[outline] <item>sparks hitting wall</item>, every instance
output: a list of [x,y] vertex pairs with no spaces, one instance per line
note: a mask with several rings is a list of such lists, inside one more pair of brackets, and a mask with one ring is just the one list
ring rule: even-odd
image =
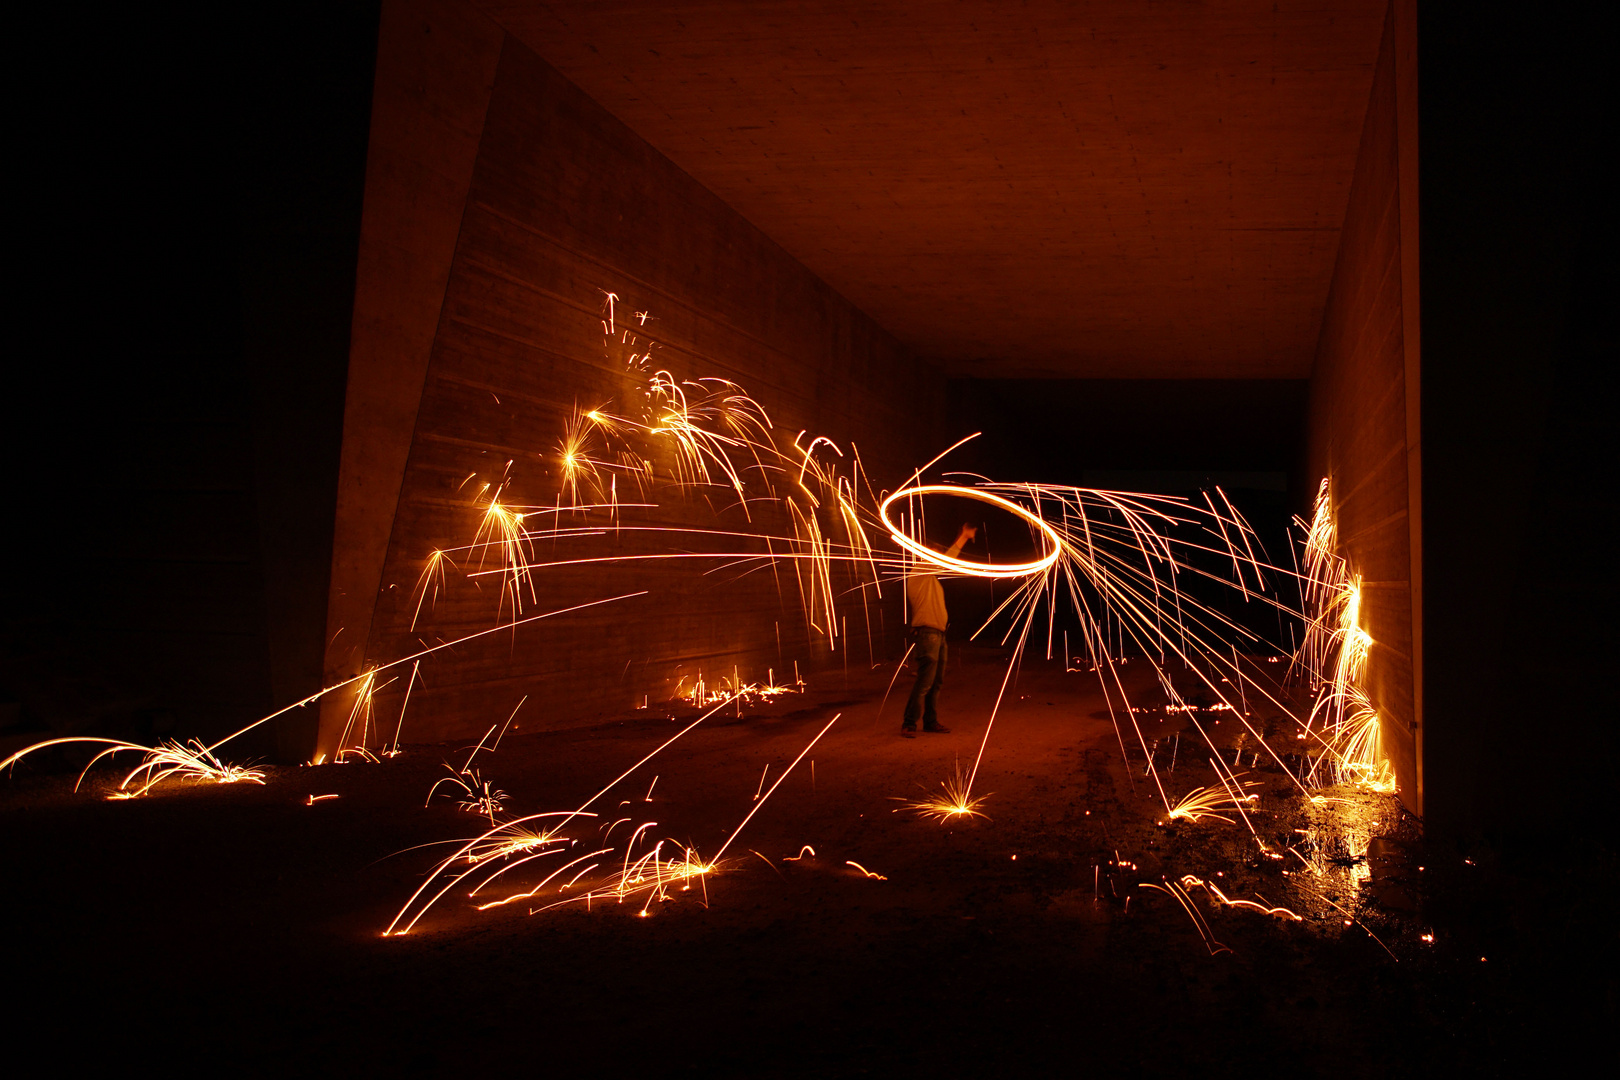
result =
[[1359,627],[1370,637],[1363,685],[1380,719],[1383,748],[1393,762],[1402,801],[1422,814],[1421,649],[1421,550],[1419,470],[1415,138],[1415,69],[1409,4],[1393,4],[1387,19],[1312,378],[1308,440],[1311,475],[1329,478],[1339,552],[1351,574],[1361,577]]
[[[627,410],[639,390],[634,358],[653,347],[652,365],[679,379],[733,379],[766,410],[783,445],[803,429],[857,445],[875,485],[893,486],[932,452],[944,388],[935,374],[785,252],[482,15],[458,4],[411,1],[383,5],[328,625],[327,682],[512,616],[497,581],[451,578],[421,617],[415,586],[431,552],[471,542],[491,489],[513,504],[551,506],[564,496],[559,446],[574,409]],[[765,573],[738,580],[685,565],[546,570],[525,610],[546,610],[643,589],[646,596],[518,630],[435,658],[412,693],[407,741],[476,736],[528,694],[524,728],[568,725],[669,692],[681,677],[731,675],[763,680],[768,667],[825,662],[828,652],[795,600]],[[640,512],[649,524],[736,527],[746,518],[724,493],[696,491]],[[353,701],[333,701],[322,714],[319,753],[331,753]],[[873,612],[871,649],[896,627],[896,610]],[[605,549],[546,555],[633,553],[644,540],[604,538]],[[398,712],[401,681],[375,703],[380,725]],[[850,643],[864,660],[869,651],[865,622],[852,619]],[[609,330],[607,292],[616,296]]]

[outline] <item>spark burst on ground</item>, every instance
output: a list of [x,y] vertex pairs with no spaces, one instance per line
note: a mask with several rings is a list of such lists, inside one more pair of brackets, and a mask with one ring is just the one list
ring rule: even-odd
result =
[[940,792],[918,800],[910,801],[900,800],[904,804],[900,809],[911,811],[921,816],[942,822],[965,817],[989,817],[978,809],[993,793],[975,797],[969,792],[968,781],[958,766],[953,775],[942,783]]

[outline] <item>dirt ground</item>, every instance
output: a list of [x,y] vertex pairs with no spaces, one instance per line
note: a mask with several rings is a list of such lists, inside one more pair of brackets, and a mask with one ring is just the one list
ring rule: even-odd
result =
[[[482,911],[455,889],[402,938],[381,934],[431,867],[488,821],[458,808],[446,784],[426,807],[428,789],[468,757],[464,745],[415,745],[383,762],[268,769],[263,786],[171,784],[138,801],[108,801],[115,773],[98,769],[75,794],[72,773],[25,766],[0,786],[11,984],[29,990],[12,1037],[44,1039],[77,1061],[108,1060],[237,1073],[592,1072],[602,1075],[813,1076],[1083,1073],[1114,1075],[1417,1072],[1466,1067],[1492,1075],[1537,1039],[1544,1015],[1525,1003],[1540,954],[1481,898],[1505,887],[1493,867],[1427,847],[1393,799],[1340,790],[1313,805],[1227,714],[1200,713],[1227,761],[1240,760],[1259,795],[1244,823],[1168,824],[1139,746],[1124,750],[1094,676],[1031,659],[1009,687],[975,786],[985,817],[932,821],[905,807],[971,766],[1006,665],[1000,650],[956,647],[943,701],[949,735],[897,736],[905,676],[883,702],[893,669],[820,674],[805,693],[713,716],[625,780],[570,828],[580,842],[618,847],[645,822],[638,853],[665,837],[710,855],[830,719],[838,718],[726,850],[721,869],[659,899],[583,898],[592,876],[566,895],[576,902],[531,914],[539,900]],[[513,815],[574,808],[698,713],[654,705],[582,730],[531,734],[517,728],[473,762]],[[1137,715],[1173,799],[1216,775],[1186,716],[1165,714],[1149,670],[1129,669]],[[1186,874],[1211,882],[1227,896],[1301,916],[1219,905],[1193,885],[1190,911],[1164,888]],[[1286,746],[1293,730],[1254,705],[1272,745]],[[540,880],[520,868],[501,880],[507,895]],[[1612,1013],[1613,981],[1589,1003]]]

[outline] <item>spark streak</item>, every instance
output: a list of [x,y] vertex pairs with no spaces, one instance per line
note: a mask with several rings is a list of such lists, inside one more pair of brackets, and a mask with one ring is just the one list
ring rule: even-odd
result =
[[[355,694],[335,755],[371,755],[374,701],[388,670],[412,662],[393,749],[423,660],[440,651],[535,621],[646,594],[639,591],[528,617],[522,612],[538,602],[537,576],[548,570],[643,561],[742,577],[764,569],[797,585],[807,637],[847,649],[847,598],[880,598],[883,587],[918,572],[1010,581],[1012,588],[973,636],[998,633],[1011,655],[970,769],[941,782],[942,793],[902,807],[938,821],[985,816],[974,790],[1006,694],[1032,636],[1044,621],[1050,657],[1060,606],[1080,621],[1078,650],[1099,678],[1124,756],[1131,733],[1171,821],[1238,823],[1223,811],[1234,810],[1264,849],[1245,808],[1256,797],[1211,734],[1209,712],[1236,721],[1278,765],[1283,762],[1249,721],[1251,700],[1293,715],[1286,694],[1251,661],[1258,635],[1192,598],[1182,579],[1220,581],[1243,599],[1305,617],[1306,635],[1291,667],[1309,679],[1316,699],[1303,728],[1321,744],[1322,779],[1392,791],[1393,775],[1380,744],[1379,713],[1361,682],[1374,641],[1361,625],[1361,581],[1338,552],[1329,485],[1324,481],[1304,539],[1304,569],[1289,576],[1271,565],[1251,527],[1218,486],[1198,503],[1180,498],[1031,483],[923,483],[923,476],[967,439],[954,444],[880,498],[853,448],[805,431],[779,446],[769,414],[733,381],[717,378],[683,379],[652,364],[653,345],[616,323],[617,294],[603,290],[603,333],[634,349],[625,373],[640,382],[638,395],[569,414],[554,450],[530,456],[561,466],[559,486],[532,505],[518,500],[511,469],[465,498],[472,543],[429,553],[412,592],[410,631],[429,619],[451,571],[467,579],[500,578],[494,626],[364,670],[210,745],[145,747],[106,739],[57,738],[13,754],[0,769],[45,746],[82,742],[107,746],[92,761],[131,750],[148,755],[119,788],[133,797],[169,777],[258,782],[262,773],[218,761],[215,749],[275,717],[347,687]],[[549,868],[540,884],[482,905],[493,908],[556,887],[552,903],[645,897],[643,908],[714,873],[731,844],[840,716],[833,716],[766,790],[767,763],[747,813],[711,858],[652,833],[655,822],[614,821],[588,853],[566,860],[563,853],[582,842],[562,830],[596,816],[589,807],[720,709],[802,688],[796,660],[794,687],[745,683],[737,667],[711,687],[699,676],[676,691],[706,711],[571,812],[549,812],[499,821],[503,799],[471,766],[484,741],[448,779],[491,826],[433,867],[384,932],[408,933],[439,899],[466,882],[472,897],[526,865]],[[1120,673],[1128,651],[1154,668],[1177,716],[1183,715],[1210,751],[1216,781],[1171,801]],[[921,504],[928,498],[959,498],[994,507],[1027,525],[1036,551],[1028,560],[977,561],[939,553],[923,543]],[[724,502],[748,522],[737,531],[638,525],[626,511],[657,506],[658,485]],[[1288,909],[1229,899],[1209,882],[1190,875],[1151,887],[1171,894],[1195,922],[1211,952],[1226,951],[1191,902],[1190,889],[1202,887],[1209,902],[1297,919]],[[694,535],[717,540],[728,550],[607,554],[573,548],[609,532],[666,540]],[[1217,701],[1187,705],[1170,680],[1178,663]],[[1273,596],[1275,579],[1291,577],[1300,583],[1299,613]],[[634,480],[643,502],[620,501],[618,479]],[[607,846],[618,824],[629,826],[629,838]],[[1064,629],[1064,669],[1076,663]],[[551,542],[550,560],[535,557],[540,540]],[[880,716],[909,648],[879,706]],[[895,505],[913,512],[897,523]],[[865,877],[884,879],[850,860]]]

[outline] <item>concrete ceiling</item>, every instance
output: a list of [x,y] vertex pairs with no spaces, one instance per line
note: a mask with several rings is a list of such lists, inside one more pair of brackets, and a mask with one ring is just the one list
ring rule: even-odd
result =
[[1384,0],[1185,2],[972,2],[774,3],[747,0],[541,3],[524,0],[478,0],[500,24],[919,354],[939,360],[952,375],[996,377],[1293,378],[1308,376],[1337,248],[1385,12]]

